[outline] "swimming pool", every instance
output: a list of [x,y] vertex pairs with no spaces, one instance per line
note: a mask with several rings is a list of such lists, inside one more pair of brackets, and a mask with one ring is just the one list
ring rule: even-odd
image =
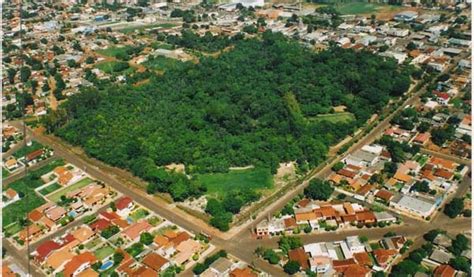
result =
[[104,263],[102,265],[99,270],[102,271],[104,271],[108,269],[113,266],[113,261],[111,260],[109,260]]
[[74,217],[74,219],[77,215],[77,212],[75,211],[71,211],[67,214],[70,216]]

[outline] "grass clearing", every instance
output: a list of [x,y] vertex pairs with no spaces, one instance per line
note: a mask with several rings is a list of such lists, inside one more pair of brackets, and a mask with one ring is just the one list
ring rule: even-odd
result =
[[[64,160],[55,160],[36,170],[30,172],[27,176],[12,183],[7,186],[3,186],[3,191],[10,187],[19,193],[23,195],[22,199],[11,204],[3,208],[2,218],[3,220],[3,226],[6,226],[21,219],[25,218],[26,214],[47,202],[35,192],[35,189],[43,185],[43,181],[41,180],[41,176],[51,171],[58,166],[64,165]],[[25,201],[25,197],[28,197],[28,202]]]
[[179,65],[183,63],[179,61],[178,60],[161,56],[154,57],[150,56],[148,61],[142,64],[149,69],[164,71],[166,70],[175,68],[179,66]]
[[39,189],[39,193],[43,195],[47,195],[61,188],[62,186],[55,182],[55,183],[52,184],[40,190]]
[[28,154],[39,149],[42,149],[44,146],[36,141],[33,140],[31,144],[31,146],[24,146],[13,153],[13,156],[18,159],[19,158],[23,157]]
[[346,122],[355,120],[355,116],[352,113],[348,112],[340,112],[342,113],[324,114],[318,115],[314,117],[311,117],[310,120],[315,121],[321,121],[323,120],[328,121],[332,123]]
[[128,34],[137,31],[143,31],[147,29],[160,28],[166,29],[171,28],[177,26],[177,24],[173,23],[159,23],[155,24],[151,24],[149,25],[137,26],[127,27],[119,30],[119,32],[126,34]]
[[60,199],[62,195],[66,195],[67,193],[86,186],[87,185],[93,182],[93,180],[87,177],[83,179],[58,191],[48,197],[48,199],[54,202],[58,202]]
[[131,46],[126,46],[120,47],[116,46],[112,46],[105,49],[102,49],[95,51],[99,54],[105,56],[111,57],[115,57],[118,55],[126,55],[128,50],[132,48]]
[[206,186],[208,194],[220,197],[225,196],[228,192],[233,190],[252,189],[256,190],[273,188],[273,179],[269,169],[261,168],[250,168],[252,169],[238,170],[232,170],[226,173],[217,173],[201,174],[197,176],[197,182],[198,182]]
[[336,10],[340,12],[342,14],[362,14],[375,13],[380,7],[381,6],[373,3],[359,2],[350,2],[352,3],[348,3],[336,4]]
[[123,74],[130,74],[134,72],[136,70],[132,67],[128,66],[128,62],[118,61],[104,61],[106,62],[101,62],[96,64],[95,67],[108,74],[120,73]]
[[106,245],[97,249],[94,253],[98,260],[102,260],[106,258],[114,253],[114,248],[108,245]]

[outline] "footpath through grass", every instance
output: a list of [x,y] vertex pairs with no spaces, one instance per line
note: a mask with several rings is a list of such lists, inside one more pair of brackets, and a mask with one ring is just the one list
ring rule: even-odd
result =
[[198,182],[206,186],[208,195],[215,196],[222,198],[229,192],[234,190],[251,189],[253,190],[268,189],[273,187],[273,179],[269,169],[261,168],[250,168],[252,169],[238,170],[232,170],[226,173],[217,173],[201,174],[197,176],[197,182]]

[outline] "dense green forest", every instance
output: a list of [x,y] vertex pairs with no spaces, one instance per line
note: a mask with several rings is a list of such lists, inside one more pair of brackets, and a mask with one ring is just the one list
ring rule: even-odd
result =
[[[82,146],[88,154],[112,165],[130,169],[135,174],[151,182],[149,192],[169,192],[176,201],[204,193],[204,188],[178,174],[167,174],[158,167],[172,163],[185,163],[187,174],[213,172],[226,172],[230,166],[252,166],[270,168],[274,174],[280,162],[297,160],[300,169],[307,169],[321,163],[325,158],[329,147],[366,122],[369,117],[380,110],[392,96],[400,96],[408,89],[410,81],[408,73],[400,68],[395,61],[366,52],[356,52],[339,48],[331,48],[325,52],[316,53],[285,37],[281,34],[267,31],[259,38],[235,41],[233,50],[223,53],[218,57],[202,57],[198,64],[185,63],[169,69],[161,76],[153,75],[148,83],[141,86],[123,85],[109,85],[102,89],[92,88],[84,89],[82,93],[70,97],[60,110],[45,119],[46,128],[73,144]],[[333,106],[344,105],[356,120],[348,121],[308,120],[316,115],[334,113]]]

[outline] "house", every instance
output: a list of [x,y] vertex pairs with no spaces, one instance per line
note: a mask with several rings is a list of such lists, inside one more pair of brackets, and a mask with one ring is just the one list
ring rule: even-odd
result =
[[60,244],[56,242],[51,240],[48,240],[39,245],[33,253],[34,257],[37,262],[41,263],[54,251],[60,248],[61,246]]
[[358,253],[354,253],[353,256],[356,261],[359,265],[370,267],[373,265],[373,264],[372,260],[367,252],[360,252]]
[[44,150],[43,149],[40,149],[36,150],[27,154],[25,158],[27,162],[30,162],[40,157],[44,154]]
[[395,15],[394,18],[395,21],[407,22],[411,22],[415,20],[418,17],[418,13],[414,11],[404,11]]
[[63,273],[65,277],[75,276],[88,268],[94,263],[98,260],[97,259],[91,252],[85,252],[73,257],[69,262],[65,264]]
[[116,213],[122,217],[126,217],[130,213],[134,206],[133,200],[128,196],[123,196],[115,202],[116,210],[117,208]]
[[433,93],[436,97],[436,101],[440,104],[446,106],[449,104],[450,96],[448,93],[444,92],[434,91]]
[[444,264],[439,266],[434,270],[433,275],[435,277],[452,277],[456,276],[456,272],[454,268],[453,269],[450,265]]
[[398,254],[398,251],[393,249],[384,249],[380,248],[380,249],[373,250],[373,255],[375,258],[378,264],[382,267],[386,267],[394,256]]
[[230,272],[229,276],[232,277],[258,277],[258,276],[254,271],[253,273],[252,269],[247,266],[248,267],[240,268],[236,268]]
[[183,264],[190,260],[194,254],[199,252],[202,248],[202,245],[197,241],[192,239],[188,239],[176,245],[176,249],[179,253],[174,256],[174,262],[179,265]]
[[292,261],[297,261],[300,265],[303,270],[309,269],[309,258],[304,249],[302,248],[299,248],[291,250],[288,253],[289,260]]
[[345,164],[350,165],[354,165],[360,167],[369,167],[374,165],[379,159],[379,155],[365,151],[361,149],[360,149],[347,156],[343,161]]
[[109,226],[113,224],[108,220],[103,218],[100,218],[98,219],[89,225],[92,230],[97,233],[98,233],[104,230],[109,227]]
[[148,231],[152,226],[145,220],[143,220],[132,225],[125,229],[122,233],[123,236],[128,239],[132,241],[134,241],[139,238],[140,234]]
[[55,206],[45,211],[45,213],[46,217],[47,217],[53,221],[56,222],[65,216],[67,212],[66,211],[63,207],[59,206]]
[[16,159],[13,157],[9,158],[9,159],[5,161],[4,166],[7,170],[11,171],[17,168],[18,167],[18,163]]
[[165,270],[170,264],[168,260],[157,253],[151,252],[145,256],[142,262],[143,264],[156,271],[156,272],[160,272],[161,270]]
[[35,239],[42,234],[42,230],[40,226],[37,224],[31,224],[33,225],[29,226],[26,227],[18,233],[18,235],[19,239],[25,242],[27,241],[31,241]]
[[365,252],[365,247],[360,241],[358,236],[350,236],[346,238],[346,243],[349,249],[352,253],[358,253]]
[[232,261],[229,260],[229,259],[222,257],[221,257],[218,259],[209,266],[209,270],[218,276],[225,276],[229,274],[232,269],[233,265]]
[[464,117],[457,128],[455,133],[457,137],[461,137],[464,135],[466,135],[471,136],[472,132],[472,119],[471,115],[465,115]]
[[357,264],[353,258],[349,258],[351,259],[339,260],[333,260],[332,262],[332,266],[337,272],[342,273],[350,266],[353,265],[357,265]]
[[397,218],[391,214],[387,212],[374,212],[374,216],[376,217],[376,221],[379,222],[383,222],[387,223],[392,222],[396,222],[397,220]]
[[311,271],[321,274],[323,274],[329,271],[332,265],[331,264],[331,260],[329,257],[323,256],[314,256],[316,257],[312,257],[309,259],[310,267]]
[[380,191],[379,189],[375,195],[375,197],[376,197],[386,202],[387,203],[391,202],[389,201],[393,198],[394,194],[386,190],[381,189]]
[[65,264],[71,260],[75,255],[74,253],[70,252],[68,248],[62,248],[57,250],[52,253],[47,257],[45,261],[45,265],[56,271],[62,268],[64,264]]
[[428,261],[433,264],[437,265],[446,264],[454,257],[452,254],[440,249],[434,249],[431,255],[429,256]]
[[8,200],[4,202],[10,203],[20,200],[19,194],[13,189],[11,188],[6,189],[3,194],[6,198]]
[[390,205],[395,208],[399,209],[403,211],[417,215],[424,218],[430,216],[435,210],[437,206],[435,203],[425,199],[408,195],[405,195],[392,198]]
[[419,145],[424,146],[429,142],[430,138],[430,133],[418,133],[414,138],[412,142]]
[[361,265],[357,264],[353,265],[350,265],[344,269],[343,268],[342,274],[343,272],[343,276],[352,277],[366,277],[370,276],[370,274],[371,270]]
[[81,243],[83,243],[90,239],[94,234],[93,230],[87,226],[85,225],[82,226],[71,232],[71,235]]

